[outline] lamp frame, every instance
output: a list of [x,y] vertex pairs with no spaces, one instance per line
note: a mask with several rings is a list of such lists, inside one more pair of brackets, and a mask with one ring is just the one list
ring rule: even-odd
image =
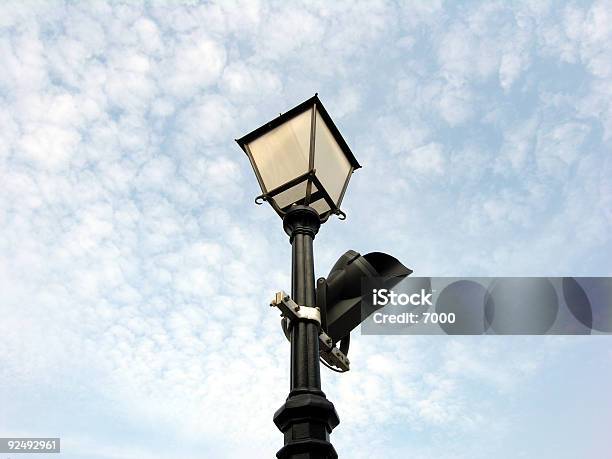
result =
[[[296,205],[308,205],[323,198],[330,209],[319,216],[323,222],[332,214],[338,215],[340,219],[346,219],[346,214],[339,209],[352,174],[357,169],[361,167],[320,100],[317,93],[312,97],[274,119],[242,137],[235,140],[248,157],[263,193],[255,198],[256,205],[268,201],[279,216],[284,217],[291,206]],[[248,146],[251,142],[308,110],[311,110],[311,120],[308,171],[273,189],[267,190],[258,167]],[[333,200],[316,175],[316,170],[314,166],[315,157],[316,123],[317,116],[321,116],[329,129],[333,137],[349,162],[350,168],[344,183],[337,204]],[[276,203],[275,196],[306,181],[306,193],[305,197],[283,208]],[[312,193],[312,184],[316,187],[316,191]]]

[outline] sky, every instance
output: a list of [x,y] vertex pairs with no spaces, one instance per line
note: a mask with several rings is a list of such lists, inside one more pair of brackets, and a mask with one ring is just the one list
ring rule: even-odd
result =
[[[0,7],[0,436],[62,437],[62,459],[143,459],[273,457],[283,441],[271,418],[288,394],[289,348],[269,303],[275,291],[290,290],[290,244],[273,209],[253,204],[260,191],[248,161],[234,140],[317,93],[363,167],[354,174],[342,205],[348,220],[329,219],[315,239],[316,275],[324,276],[344,250],[390,252],[420,276],[610,276],[612,247],[612,4],[608,1],[536,1],[514,2],[370,1],[74,2],[1,1]],[[351,371],[341,375],[322,369],[323,388],[342,420],[330,437],[341,458],[609,458],[611,453],[612,353],[608,336],[535,337],[361,336],[357,329],[350,344]]]

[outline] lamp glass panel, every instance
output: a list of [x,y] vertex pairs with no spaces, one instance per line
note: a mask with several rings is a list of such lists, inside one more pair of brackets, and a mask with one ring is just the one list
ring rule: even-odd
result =
[[320,199],[315,202],[310,204],[310,206],[316,210],[319,215],[322,215],[330,210],[330,208],[328,204],[325,200],[326,199]]
[[[277,205],[282,209],[305,198],[307,189],[307,183],[308,182],[304,181],[284,191],[273,197]],[[311,194],[314,194],[317,190],[316,186],[313,183],[311,186]]]
[[311,121],[311,110],[307,110],[260,137],[250,142],[248,146],[265,187],[265,191],[270,191],[307,172],[309,165],[309,156]]
[[317,111],[316,122],[316,131],[314,165],[317,177],[334,202],[338,204],[341,193],[351,168],[349,161],[334,138],[330,130],[323,119]]

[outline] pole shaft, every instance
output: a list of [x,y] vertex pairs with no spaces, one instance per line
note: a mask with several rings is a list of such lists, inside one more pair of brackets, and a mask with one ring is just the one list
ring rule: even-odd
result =
[[[278,459],[337,459],[337,454],[329,440],[329,435],[339,422],[338,416],[332,403],[328,401],[321,389],[319,357],[319,324],[309,320],[300,320],[291,325],[291,363],[290,392],[286,402],[274,415],[274,422],[284,435],[285,445],[277,454]],[[285,230],[290,237],[292,248],[292,298],[300,306],[314,307],[316,298],[314,268],[313,241],[320,225],[320,218],[315,210],[306,206],[297,206],[289,210],[283,221]]]
[[[319,328],[316,323],[308,321],[300,321],[292,327],[291,336],[292,347],[291,358],[292,366],[290,391],[319,393],[321,389],[319,357],[319,343],[318,338]],[[296,234],[292,241],[292,297],[298,305],[311,307],[315,306],[314,262],[313,255],[313,237],[308,234]]]

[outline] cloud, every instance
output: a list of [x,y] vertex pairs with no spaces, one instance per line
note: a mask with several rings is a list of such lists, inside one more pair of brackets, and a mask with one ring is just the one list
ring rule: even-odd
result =
[[404,163],[411,172],[411,175],[415,177],[436,175],[441,173],[444,167],[444,158],[442,145],[432,142],[411,151],[405,159]]
[[171,95],[181,98],[186,98],[216,82],[224,69],[226,58],[225,50],[223,46],[199,34],[194,34],[183,37],[174,44],[171,56],[162,68],[163,69],[159,78],[160,86]]

